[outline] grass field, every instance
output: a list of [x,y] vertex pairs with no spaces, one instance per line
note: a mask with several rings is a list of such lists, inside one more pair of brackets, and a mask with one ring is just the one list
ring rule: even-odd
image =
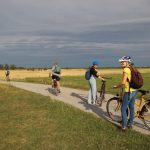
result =
[[129,149],[136,150],[148,150],[150,146],[150,136],[141,134],[130,130],[126,133],[122,133],[118,131],[117,127],[109,123],[102,119],[100,119],[91,114],[86,113],[81,111],[61,102],[56,101],[52,100],[48,97],[41,96],[41,95],[15,88],[11,86],[4,85],[0,85],[0,145],[0,150],[60,150],[58,149],[65,150],[109,150],[125,150]]

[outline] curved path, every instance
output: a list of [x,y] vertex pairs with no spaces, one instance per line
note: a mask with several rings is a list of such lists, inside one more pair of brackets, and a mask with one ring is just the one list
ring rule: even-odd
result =
[[[45,96],[49,96],[53,99],[61,101],[71,105],[83,111],[87,112],[92,113],[98,117],[101,117],[117,125],[119,125],[116,123],[111,121],[108,116],[106,110],[106,102],[103,103],[102,107],[100,107],[92,105],[87,104],[87,91],[79,90],[70,88],[62,87],[61,89],[61,93],[57,96],[54,95],[52,90],[49,85],[39,84],[28,83],[22,82],[10,82],[0,81],[0,83],[5,84],[9,84],[15,87],[30,91],[37,93],[39,93]],[[135,120],[135,123],[133,129],[139,132],[150,135],[150,132],[137,117]],[[108,99],[113,96],[109,94],[106,94],[106,100],[108,100]]]

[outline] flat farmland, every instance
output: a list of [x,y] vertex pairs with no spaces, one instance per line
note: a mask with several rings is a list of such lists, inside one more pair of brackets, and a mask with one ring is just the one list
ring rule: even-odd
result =
[[[49,75],[50,70],[40,70],[36,69],[34,70],[11,70],[10,77],[12,79],[19,79],[30,78],[35,77],[33,78],[44,77],[48,77]],[[83,76],[85,73],[86,69],[62,69],[62,76]],[[100,69],[98,70],[101,75],[121,74],[122,73],[122,69],[116,69],[112,68],[114,69]],[[139,71],[142,73],[150,73],[150,68],[139,68]],[[4,70],[0,70],[0,79],[3,80],[5,79],[5,72]]]

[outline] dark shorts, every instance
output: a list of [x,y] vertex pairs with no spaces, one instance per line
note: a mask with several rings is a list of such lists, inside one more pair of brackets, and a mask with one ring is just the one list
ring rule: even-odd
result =
[[6,77],[10,75],[8,74],[6,74]]
[[52,75],[52,79],[56,79],[56,81],[60,81],[60,77],[56,76],[57,75]]

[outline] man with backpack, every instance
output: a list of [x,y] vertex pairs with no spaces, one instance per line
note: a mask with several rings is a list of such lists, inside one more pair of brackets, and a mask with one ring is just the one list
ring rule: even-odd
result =
[[[141,87],[143,84],[143,79],[141,75],[131,64],[131,57],[129,56],[123,56],[123,57],[119,59],[119,61],[123,69],[122,79],[120,83],[117,85],[112,86],[115,88],[118,88],[124,86],[124,92],[122,104],[121,109],[122,122],[121,123],[122,127],[121,128],[122,131],[126,131],[128,129],[126,128],[131,128],[133,124],[134,116],[134,105],[136,97],[137,91],[137,89]],[[130,116],[128,122],[127,119],[127,113],[126,111],[129,106],[130,112]]]
[[59,94],[61,92],[60,89],[60,79],[61,73],[61,69],[58,65],[58,63],[55,63],[53,66],[49,75],[50,76],[52,77],[52,89],[54,86],[54,81],[55,79],[57,83],[57,87]]

